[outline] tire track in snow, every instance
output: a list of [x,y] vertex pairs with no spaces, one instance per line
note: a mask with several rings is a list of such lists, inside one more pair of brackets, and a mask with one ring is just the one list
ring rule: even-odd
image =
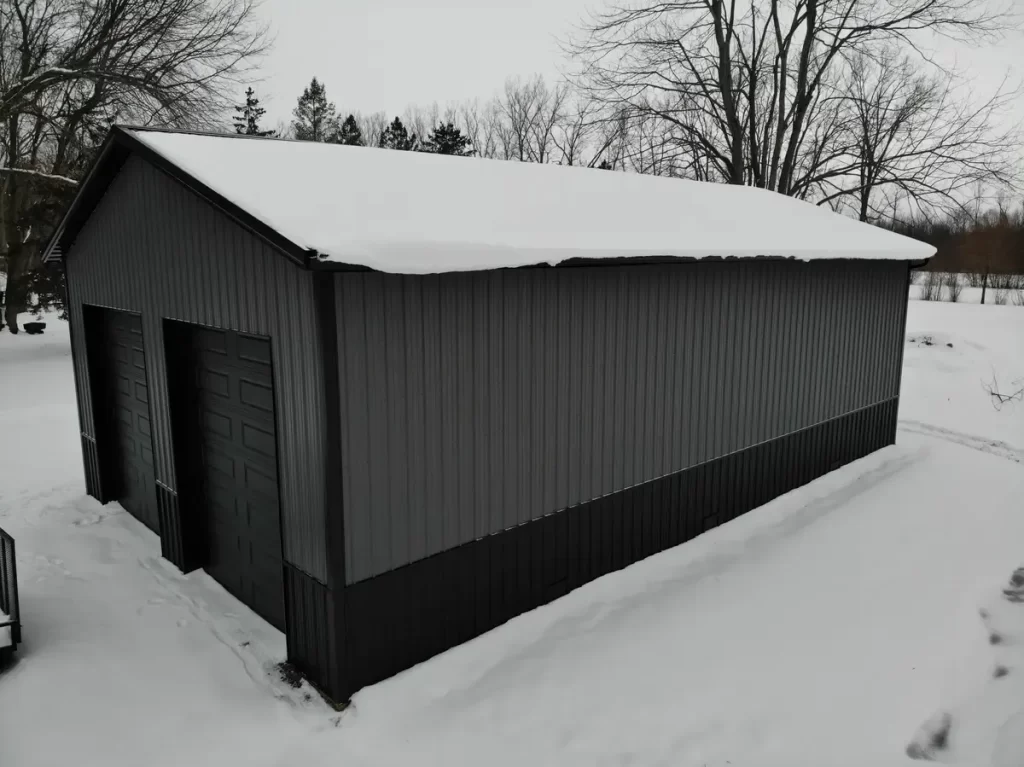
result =
[[1004,442],[952,430],[917,421],[900,419],[898,423],[899,429],[906,432],[935,438],[993,455],[1018,463],[1024,462],[1024,450],[1016,448]]

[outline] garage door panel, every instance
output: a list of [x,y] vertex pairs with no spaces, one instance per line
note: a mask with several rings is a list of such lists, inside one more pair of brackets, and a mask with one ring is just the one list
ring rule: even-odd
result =
[[203,455],[208,473],[208,481],[214,486],[222,486],[234,494],[237,488],[235,459],[231,456],[222,454],[213,450],[206,450]]
[[273,391],[270,382],[256,381],[241,377],[239,381],[239,399],[242,404],[255,409],[264,413],[272,413],[274,408]]
[[[212,459],[217,461],[219,467],[223,467],[228,460],[239,465],[245,465],[253,466],[261,471],[267,476],[274,477],[274,492],[276,497],[276,461],[261,452],[243,447],[239,442],[231,442],[218,438],[211,437],[203,442],[202,448]],[[237,468],[232,475],[244,479]],[[240,488],[244,487],[243,483]]]
[[224,372],[214,371],[202,367],[198,372],[197,378],[199,388],[204,395],[212,395],[221,397],[227,399],[231,397],[230,384],[230,376]]
[[[135,414],[131,411],[123,407],[118,407],[115,411],[116,418],[122,425],[129,429],[134,429]],[[130,439],[130,434],[126,434],[124,438],[126,440]]]
[[237,541],[241,540],[239,536],[239,530],[244,526],[245,521],[237,512],[237,506],[231,502],[223,503],[223,499],[218,499],[222,502],[211,500],[210,505],[210,522],[211,540],[220,547],[229,543],[232,549],[237,549]]
[[283,565],[281,549],[279,494],[276,466],[276,440],[270,346],[268,339],[209,328],[189,329],[188,370],[182,379],[190,382],[191,390],[182,399],[190,404],[192,421],[190,454],[199,458],[194,471],[200,479],[201,509],[205,509],[210,574],[236,596],[277,626],[283,628]]
[[204,441],[216,442],[214,438],[220,438],[227,443],[232,442],[234,435],[234,425],[230,417],[221,412],[217,412],[211,408],[212,403],[205,399],[201,407],[201,420],[204,433]]
[[237,512],[237,505],[230,501],[225,504],[215,501],[211,501],[210,512],[210,528],[213,532],[212,541],[215,546],[226,550],[239,551],[239,543],[242,539],[240,533],[244,526],[245,521]]
[[[275,553],[279,550],[281,540],[279,524],[262,513],[253,514],[248,514],[249,524],[253,533],[252,540],[254,550],[274,553],[274,561],[280,562],[280,555]],[[247,510],[252,509],[247,503]]]
[[206,351],[211,350],[218,351],[223,354],[227,354],[227,340],[229,331],[200,326],[196,326],[192,329],[193,337],[193,348],[197,350]]
[[[230,498],[257,503],[264,507],[272,505],[276,507],[278,502],[278,488],[275,475],[261,467],[257,467],[238,458],[208,451],[205,457],[208,470],[207,481],[212,498]],[[272,519],[277,515],[266,515]]]
[[254,501],[260,501],[265,504],[276,502],[278,491],[275,477],[267,475],[247,463],[244,468],[244,487],[247,496],[251,496]]
[[95,325],[87,343],[99,347],[89,351],[90,365],[96,364],[95,396],[98,404],[97,411],[105,414],[109,420],[103,449],[105,464],[115,487],[113,495],[131,514],[155,531],[159,528],[155,497],[155,478],[148,390],[141,317],[124,312],[90,307],[86,326]]
[[251,451],[266,459],[266,464],[272,467],[276,454],[275,435],[271,432],[247,422],[242,421],[241,426],[241,446],[247,450]]
[[209,356],[200,361],[201,365],[208,366],[205,370],[198,371],[200,375],[206,376],[215,375],[227,379],[227,387],[231,390],[226,392],[223,384],[217,386],[216,390],[224,396],[230,396],[234,404],[241,405],[246,403],[239,401],[239,392],[237,388],[243,379],[255,385],[269,390],[272,386],[270,366],[237,363],[237,361],[225,361],[213,356]]
[[265,340],[239,333],[237,337],[238,349],[238,358],[242,360],[253,362],[262,363],[269,365],[271,361],[270,346]]

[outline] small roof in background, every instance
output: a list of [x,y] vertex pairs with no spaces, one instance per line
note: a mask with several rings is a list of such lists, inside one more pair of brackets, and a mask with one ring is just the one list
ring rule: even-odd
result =
[[834,213],[825,208],[761,189],[582,168],[468,158],[284,140],[256,139],[223,135],[125,129],[126,133],[299,248],[314,251],[323,260],[395,273],[421,274],[559,263],[568,259],[679,257],[688,259],[778,257],[806,260],[845,259],[924,260],[935,253],[932,246]]

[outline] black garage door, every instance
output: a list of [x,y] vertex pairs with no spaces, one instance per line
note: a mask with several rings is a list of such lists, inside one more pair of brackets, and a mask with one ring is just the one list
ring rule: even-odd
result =
[[181,394],[171,406],[179,411],[175,422],[184,423],[185,443],[177,454],[191,464],[192,495],[204,517],[202,527],[206,550],[200,555],[207,572],[242,601],[278,628],[284,629],[283,572],[270,340],[235,332],[181,325],[167,337],[167,344],[179,344],[178,360],[187,371]]
[[91,307],[86,319],[90,360],[93,370],[92,380],[97,426],[101,433],[102,460],[109,498],[118,500],[126,510],[153,530],[160,533],[155,498],[155,482],[148,389],[141,318],[138,314]]

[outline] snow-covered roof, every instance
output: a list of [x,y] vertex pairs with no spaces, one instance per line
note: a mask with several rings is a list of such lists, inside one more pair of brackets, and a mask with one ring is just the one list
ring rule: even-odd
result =
[[644,257],[786,257],[804,260],[833,259],[925,260],[935,252],[931,246],[854,220],[809,203],[759,189],[580,168],[489,160],[314,143],[132,129],[128,132],[152,150],[300,248],[315,251],[320,259],[396,273],[435,273],[557,263],[572,258],[598,259]]

